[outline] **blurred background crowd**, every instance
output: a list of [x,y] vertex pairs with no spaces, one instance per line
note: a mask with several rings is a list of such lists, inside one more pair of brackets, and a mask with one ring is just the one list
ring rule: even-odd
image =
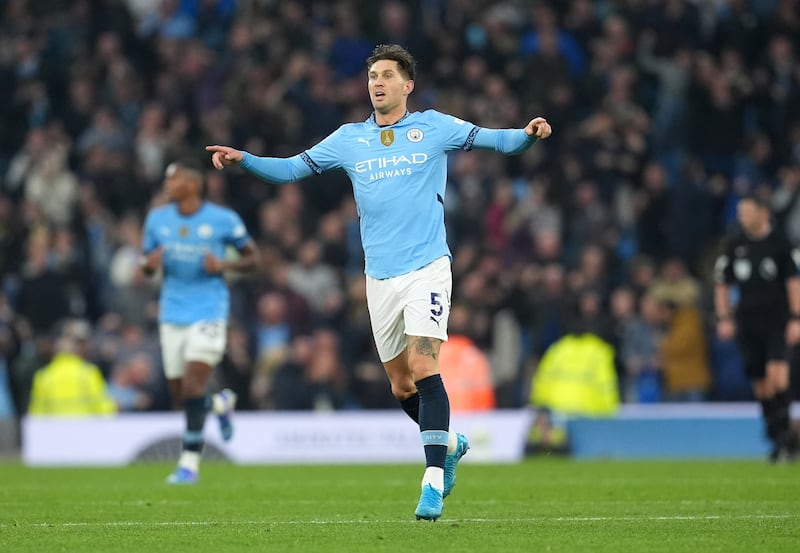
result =
[[[47,365],[66,337],[80,344],[79,353],[98,368],[119,411],[170,409],[161,374],[156,320],[158,285],[137,270],[143,217],[159,191],[165,165],[179,156],[205,159],[204,144],[229,144],[259,155],[292,156],[346,123],[370,116],[364,62],[377,42],[408,46],[420,65],[411,107],[444,111],[485,127],[522,127],[537,114],[548,117],[554,135],[518,158],[480,152],[450,154],[446,220],[455,273],[450,342],[442,353],[442,369],[455,409],[523,406],[530,401],[532,376],[542,355],[565,336],[591,333],[613,346],[613,365],[620,397],[625,402],[737,400],[750,398],[736,347],[713,336],[710,274],[722,237],[735,221],[735,201],[744,194],[761,193],[775,206],[775,221],[798,244],[800,235],[800,9],[794,0],[498,0],[323,1],[281,0],[5,0],[0,9],[0,417],[26,413],[36,372]],[[214,383],[235,389],[243,409],[364,409],[396,407],[371,342],[357,216],[346,175],[334,172],[287,186],[270,186],[238,170],[216,172],[208,168],[207,197],[239,212],[262,250],[263,268],[254,276],[231,275],[232,308],[228,350]]]

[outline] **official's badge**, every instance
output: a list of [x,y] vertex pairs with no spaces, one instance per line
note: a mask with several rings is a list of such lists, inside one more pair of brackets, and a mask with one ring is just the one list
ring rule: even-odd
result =
[[409,130],[406,135],[408,140],[413,143],[417,143],[421,141],[424,136],[423,132],[419,129],[414,128]]
[[734,273],[738,281],[746,281],[750,278],[752,271],[752,267],[750,262],[746,259],[737,259],[733,264]]
[[394,132],[391,128],[386,130],[382,130],[380,136],[381,143],[385,146],[390,146],[394,141]]

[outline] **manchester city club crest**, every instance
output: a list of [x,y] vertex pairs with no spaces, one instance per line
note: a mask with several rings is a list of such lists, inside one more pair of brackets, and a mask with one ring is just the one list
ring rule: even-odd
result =
[[413,143],[417,143],[421,141],[424,136],[423,132],[419,129],[413,128],[408,131],[406,135],[408,140]]
[[198,236],[201,238],[207,239],[211,237],[213,233],[213,230],[211,226],[207,224],[201,224],[198,229]]
[[391,128],[386,130],[382,130],[380,136],[380,140],[383,145],[389,147],[394,141],[394,132]]

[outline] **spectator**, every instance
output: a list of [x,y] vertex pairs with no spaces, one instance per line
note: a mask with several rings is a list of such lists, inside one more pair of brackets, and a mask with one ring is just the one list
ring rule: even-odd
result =
[[258,298],[257,307],[257,318],[258,322],[255,328],[255,348],[256,352],[254,378],[252,383],[251,396],[257,406],[265,407],[268,399],[272,394],[272,382],[276,368],[286,359],[292,338],[291,327],[287,319],[287,308],[285,298],[279,292],[270,292]]
[[699,307],[700,293],[699,283],[691,276],[687,274],[686,268],[682,260],[677,258],[668,258],[661,267],[661,275],[651,284],[650,293],[661,302],[678,304],[678,306]]
[[661,314],[659,302],[651,295],[644,295],[639,302],[638,315],[631,317],[624,314],[626,308],[616,305],[617,316],[624,320],[620,340],[620,358],[625,376],[623,394],[626,402],[643,403],[652,403],[660,401],[662,392],[661,369],[659,358],[659,342],[661,338]]
[[708,362],[709,357],[707,339],[704,331],[702,318],[696,307],[686,304],[681,305],[673,301],[665,301],[661,305],[663,319],[666,329],[664,336],[659,345],[659,356],[664,386],[664,400],[676,402],[697,402],[705,400],[711,383]]
[[69,307],[63,280],[52,266],[49,259],[51,235],[46,229],[41,229],[30,235],[26,249],[27,256],[21,272],[21,285],[17,297],[18,313],[28,321],[36,333],[50,332],[54,320],[58,320],[67,316],[69,312]]
[[312,309],[319,314],[324,313],[327,305],[333,295],[340,296],[342,291],[335,271],[322,261],[322,246],[317,240],[309,240],[300,246],[297,261],[290,266],[288,277],[290,286],[306,300]]
[[32,415],[43,416],[55,416],[108,415],[117,412],[113,398],[109,395],[105,381],[98,367],[89,363],[85,359],[86,346],[91,328],[84,321],[70,321],[65,326],[55,345],[55,355],[50,363],[39,370],[34,378],[28,412]]
[[614,414],[618,406],[619,400],[614,363],[614,351],[611,346],[596,336],[587,334],[567,334],[548,349],[540,362],[533,380],[531,394],[531,403],[537,407],[545,407],[564,414],[590,416],[606,416]]
[[37,164],[29,174],[25,186],[25,197],[27,201],[37,204],[48,219],[56,225],[65,225],[71,223],[75,206],[78,198],[78,188],[76,176],[67,168],[67,150],[65,146],[51,148],[39,159]]
[[155,394],[152,390],[156,376],[153,359],[147,354],[143,353],[132,356],[125,362],[113,370],[111,379],[108,386],[108,393],[116,404],[118,411],[141,411],[148,410],[153,403]]
[[305,380],[309,385],[313,411],[325,411],[344,408],[350,405],[348,390],[347,374],[342,366],[339,351],[339,338],[333,330],[323,328],[316,331],[312,338],[312,352],[305,370]]

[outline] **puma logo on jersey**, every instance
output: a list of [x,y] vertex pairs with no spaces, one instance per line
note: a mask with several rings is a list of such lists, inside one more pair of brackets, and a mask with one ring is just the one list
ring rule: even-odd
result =
[[361,143],[362,142],[367,145],[368,148],[370,145],[370,143],[368,139],[362,138],[358,138],[357,141]]

